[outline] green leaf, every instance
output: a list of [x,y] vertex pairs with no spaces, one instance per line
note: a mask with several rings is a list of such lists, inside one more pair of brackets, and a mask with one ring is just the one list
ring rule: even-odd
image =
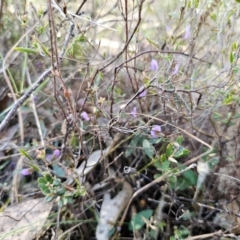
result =
[[141,229],[145,224],[145,222],[143,218],[148,219],[152,216],[153,210],[149,209],[145,210],[144,210],[138,213],[132,218],[130,223],[129,224],[129,230],[132,231],[137,231]]
[[108,233],[108,237],[110,240],[111,235],[112,237],[114,233],[115,233],[116,229],[115,227],[111,229]]
[[156,179],[162,176],[162,174],[154,174],[154,179]]
[[39,54],[39,51],[35,49],[29,48],[28,48],[17,47],[13,49],[20,52],[28,53],[31,54],[29,53],[35,54]]
[[5,166],[9,164],[10,161],[4,161],[0,166],[0,170],[4,169]]
[[31,162],[33,160],[29,154],[28,156],[28,153],[23,149],[19,148],[19,150],[20,154],[24,156],[30,160]]
[[143,148],[144,151],[146,155],[150,158],[152,158],[154,154],[155,151],[153,147],[150,142],[146,139],[144,139],[142,144]]
[[[62,195],[67,191],[63,188],[62,188],[57,191],[57,195],[60,196]],[[64,205],[65,205],[65,204],[64,203]]]
[[157,144],[161,142],[164,142],[165,139],[163,138],[153,138],[148,141],[152,144]]
[[61,180],[59,179],[54,179],[53,184],[54,187],[59,186],[61,184]]
[[167,158],[166,154],[161,154],[160,159],[161,163],[164,163],[167,159]]
[[52,196],[46,196],[45,199],[46,202],[50,202],[55,198]]
[[157,162],[154,162],[154,166],[158,169],[160,169],[162,165],[163,164],[159,161],[155,161]]
[[53,178],[49,173],[45,173],[44,178],[45,178],[47,182],[52,183],[53,183]]
[[178,136],[176,140],[176,142],[180,145],[181,145],[184,139],[183,140],[183,136]]
[[235,42],[233,42],[232,46],[232,50],[235,51],[237,50],[238,46],[239,45]]
[[72,197],[70,198],[71,197],[66,198],[68,199],[67,204],[73,204],[73,202],[74,202]]
[[169,157],[173,154],[174,150],[173,144],[171,143],[169,143],[166,148],[166,156]]
[[159,44],[158,44],[152,40],[148,38],[146,38],[148,42],[157,48],[159,48]]
[[235,119],[240,118],[240,113],[236,114],[231,118]]
[[186,156],[188,156],[190,152],[190,151],[181,146],[180,146],[174,154],[173,157],[176,158],[180,158]]
[[182,174],[184,178],[188,181],[191,186],[196,186],[197,182],[197,178],[198,178],[197,174],[192,170],[187,170],[189,171],[186,171],[183,173]]
[[40,189],[42,189],[46,187],[46,184],[40,183],[38,185]]
[[230,61],[230,63],[233,63],[234,59],[234,56],[232,52],[230,52],[230,57],[229,55]]
[[46,186],[47,182],[46,179],[44,177],[40,177],[39,179],[38,177],[38,183],[41,184],[45,184]]
[[58,207],[61,208],[62,208],[64,204],[63,205],[63,201],[61,197],[58,202]]
[[142,136],[140,135],[135,135],[132,139],[130,143],[128,148],[127,149],[125,153],[125,157],[129,157],[133,152],[135,149],[137,145],[140,141],[141,139],[142,141]]
[[64,207],[66,204],[67,206],[68,200],[68,198],[63,196],[62,199]]
[[230,94],[224,99],[223,104],[226,105],[232,104],[232,103],[234,100],[233,94]]
[[42,187],[44,188],[41,188],[42,193],[45,195],[47,195],[51,193],[51,191],[46,187]]
[[29,164],[33,170],[35,170],[37,172],[41,172],[41,170],[37,165],[29,163]]

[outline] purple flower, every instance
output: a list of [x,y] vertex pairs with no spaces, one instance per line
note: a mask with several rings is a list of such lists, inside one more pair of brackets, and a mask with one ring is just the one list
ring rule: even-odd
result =
[[178,73],[180,65],[178,64],[176,64],[174,70],[172,71],[172,75],[176,75]]
[[56,158],[60,156],[61,155],[61,151],[59,149],[55,149],[53,153],[53,156]]
[[145,90],[138,96],[141,97],[145,97],[147,94],[147,90]]
[[190,37],[191,33],[190,25],[187,25],[186,28],[185,32],[184,39],[188,39]]
[[88,112],[83,111],[81,114],[81,116],[84,120],[89,121],[90,119],[87,113]]
[[137,113],[136,115],[137,111],[137,108],[135,107],[134,106],[131,112],[131,114],[135,119],[137,117]]
[[50,162],[52,160],[53,156],[52,154],[46,154],[45,158],[47,162],[48,160]]
[[27,176],[31,174],[32,173],[32,169],[28,168],[25,168],[21,170],[21,174],[24,176]]
[[168,26],[166,26],[166,33],[170,33],[171,32],[171,28]]
[[151,60],[150,69],[153,71],[158,71],[158,67],[159,69],[157,61],[154,59]]
[[154,138],[158,138],[160,133],[161,133],[161,126],[159,125],[154,125],[151,130],[151,136]]
[[33,95],[33,99],[35,103],[37,102],[38,98],[36,95]]

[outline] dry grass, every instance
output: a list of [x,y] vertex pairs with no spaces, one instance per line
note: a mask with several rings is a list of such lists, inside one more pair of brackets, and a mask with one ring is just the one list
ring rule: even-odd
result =
[[[125,214],[119,213],[118,222],[113,222],[112,239],[200,239],[207,238],[237,239],[239,232],[238,221],[238,180],[237,161],[239,157],[239,66],[239,3],[231,1],[150,1],[119,1],[82,1],[81,10],[75,1],[63,2],[53,1],[52,11],[46,11],[50,6],[49,0],[43,4],[39,1],[1,1],[0,8],[1,45],[0,98],[0,166],[1,176],[0,184],[1,200],[0,205],[3,212],[7,205],[42,196],[44,191],[39,184],[39,179],[47,172],[53,177],[60,179],[69,203],[56,209],[62,195],[53,195],[55,207],[52,212],[59,214],[50,219],[49,229],[58,236],[63,235],[69,239],[94,239],[101,205],[108,191],[114,196],[123,191],[122,187],[129,183],[135,194],[124,202]],[[135,231],[127,226],[138,212],[152,209],[152,219],[145,219],[146,225]],[[188,169],[199,161],[204,162],[204,169]],[[153,125],[162,127],[160,132],[153,132]],[[218,212],[227,220],[220,222]],[[220,187],[230,189],[227,195]],[[23,176],[23,169],[32,172]],[[182,144],[178,137],[182,135],[184,139]],[[199,183],[200,175],[204,184]]]

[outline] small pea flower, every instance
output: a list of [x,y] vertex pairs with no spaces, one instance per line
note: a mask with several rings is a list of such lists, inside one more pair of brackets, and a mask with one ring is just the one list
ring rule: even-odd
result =
[[185,32],[184,39],[188,39],[190,37],[191,33],[190,25],[187,25],[186,28]]
[[38,99],[39,98],[35,95],[33,95],[33,101],[36,103]]
[[32,171],[32,169],[30,168],[25,168],[21,170],[21,174],[24,176],[26,176],[31,175]]
[[157,61],[154,59],[152,59],[150,65],[150,69],[153,71],[158,71],[159,67]]
[[141,97],[145,97],[147,94],[147,90],[145,90],[138,96]]
[[51,162],[51,161],[53,157],[53,155],[51,154],[46,154],[45,159],[46,161]]
[[161,133],[162,130],[160,125],[154,125],[151,130],[150,133],[151,131],[151,136],[154,138],[158,138],[160,133]]
[[176,64],[174,70],[172,71],[172,75],[176,75],[178,73],[180,65],[178,64]]
[[131,112],[131,114],[135,119],[137,116],[137,108],[135,107],[134,106]]
[[171,33],[171,28],[168,26],[166,26],[166,33],[169,34]]
[[61,151],[59,149],[55,149],[53,153],[53,157],[57,158],[61,155]]
[[90,119],[87,113],[88,112],[83,111],[81,114],[81,116],[84,120],[89,121]]

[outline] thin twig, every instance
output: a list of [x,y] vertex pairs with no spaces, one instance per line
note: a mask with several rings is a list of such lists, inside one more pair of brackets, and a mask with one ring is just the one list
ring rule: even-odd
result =
[[2,132],[8,125],[12,117],[14,116],[18,109],[30,96],[45,80],[47,77],[51,72],[52,68],[50,68],[43,72],[42,74],[39,78],[31,87],[24,95],[15,102],[13,106],[4,119],[1,123],[0,126],[0,132]]
[[[50,67],[42,73],[40,77],[38,79],[25,94],[16,101],[0,125],[0,133],[4,131],[4,129],[8,126],[10,121],[17,111],[18,109],[30,96],[46,79],[51,73],[52,71],[52,67]],[[63,45],[63,47],[60,53],[59,60],[60,65],[62,60],[62,59],[65,53],[66,49],[71,37],[72,37],[72,33],[74,28],[74,25],[72,24],[69,31],[67,37],[66,35],[65,41]],[[22,40],[25,37],[27,33],[30,33],[35,26],[35,25],[27,32],[26,32],[14,46],[12,49],[14,49]],[[3,71],[5,71],[5,66],[3,63]]]

